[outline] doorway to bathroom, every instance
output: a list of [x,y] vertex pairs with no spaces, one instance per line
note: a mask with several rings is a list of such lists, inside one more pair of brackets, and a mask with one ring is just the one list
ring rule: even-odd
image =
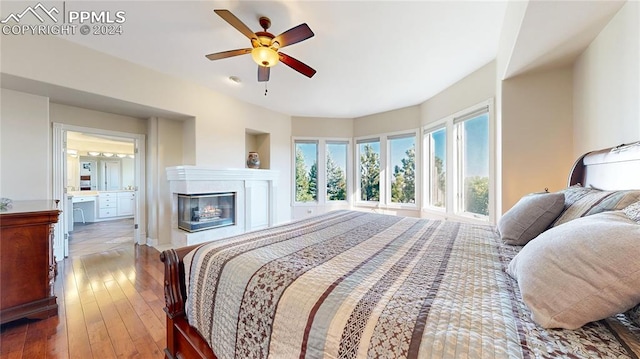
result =
[[60,124],[54,124],[54,143],[58,137],[63,155],[58,164],[54,163],[54,175],[59,181],[59,186],[54,179],[54,192],[57,188],[62,194],[62,214],[60,218],[61,233],[55,237],[63,239],[54,243],[54,251],[57,258],[90,254],[132,245],[140,242],[140,225],[142,218],[144,198],[144,135],[118,132]]

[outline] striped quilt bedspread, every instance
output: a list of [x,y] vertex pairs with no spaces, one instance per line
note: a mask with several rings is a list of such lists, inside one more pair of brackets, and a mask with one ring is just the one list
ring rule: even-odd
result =
[[351,211],[338,211],[272,228],[205,244],[184,258],[188,296],[186,306],[188,321],[206,339],[218,358],[530,358],[588,357],[609,358],[636,357],[640,329],[625,320],[623,315],[590,324],[578,330],[546,330],[533,323],[528,310],[521,300],[516,282],[504,270],[519,248],[502,244],[492,226],[430,220]]

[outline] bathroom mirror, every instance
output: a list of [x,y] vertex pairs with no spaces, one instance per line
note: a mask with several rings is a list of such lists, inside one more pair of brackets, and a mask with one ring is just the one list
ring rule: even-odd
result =
[[134,173],[135,173],[134,148],[132,141],[108,136],[91,135],[75,132],[67,132],[67,191],[109,191],[133,189],[135,184]]

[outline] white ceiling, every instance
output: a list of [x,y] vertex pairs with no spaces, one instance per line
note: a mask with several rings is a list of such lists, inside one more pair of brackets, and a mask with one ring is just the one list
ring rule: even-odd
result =
[[[280,112],[296,116],[339,117],[356,117],[418,104],[492,60],[496,54],[506,3],[499,1],[483,2],[473,1],[197,1],[139,1],[93,4],[93,8],[121,9],[127,12],[122,36],[74,36],[72,41],[177,77],[186,78],[233,97]],[[316,35],[305,41],[286,47],[282,51],[316,69],[317,73],[311,80],[280,63],[272,69],[268,84],[268,95],[264,96],[264,83],[257,83],[257,66],[248,55],[213,61],[206,59],[205,54],[234,49],[251,47],[248,39],[212,11],[216,9],[228,9],[254,31],[261,31],[258,21],[259,16],[268,16],[273,24],[269,31],[276,35],[305,21]],[[242,82],[238,87],[228,81],[228,76],[238,76]]]
[[[122,36],[86,36],[78,34],[64,38],[97,50],[156,70],[163,73],[193,81],[235,98],[293,116],[353,118],[419,104],[496,58],[508,1],[234,1],[108,1],[66,2],[67,9],[126,11]],[[622,1],[550,1],[532,0],[528,5],[505,76],[515,75],[531,68],[571,62],[588,44],[622,5]],[[317,73],[311,80],[280,63],[272,69],[266,97],[264,83],[257,83],[257,67],[249,54],[211,62],[206,58],[206,54],[251,46],[249,40],[214,13],[213,9],[228,9],[254,31],[260,31],[258,17],[267,15],[273,23],[269,31],[276,35],[305,21],[316,35],[303,42],[286,47],[282,51],[316,69]],[[242,82],[237,86],[228,81],[228,76],[238,76]],[[48,88],[50,98],[55,99],[55,89]],[[5,1],[2,13],[10,9]]]

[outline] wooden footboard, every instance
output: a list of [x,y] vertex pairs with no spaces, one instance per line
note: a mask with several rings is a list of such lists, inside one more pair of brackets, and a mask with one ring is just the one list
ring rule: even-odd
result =
[[183,259],[186,254],[192,250],[198,247],[198,245],[176,249],[172,249],[164,251],[160,254],[160,258],[164,265],[164,288],[166,320],[166,341],[165,356],[167,359],[186,358],[216,358],[212,350],[207,343],[197,331],[189,325],[186,317],[185,306],[186,299],[185,274]]

